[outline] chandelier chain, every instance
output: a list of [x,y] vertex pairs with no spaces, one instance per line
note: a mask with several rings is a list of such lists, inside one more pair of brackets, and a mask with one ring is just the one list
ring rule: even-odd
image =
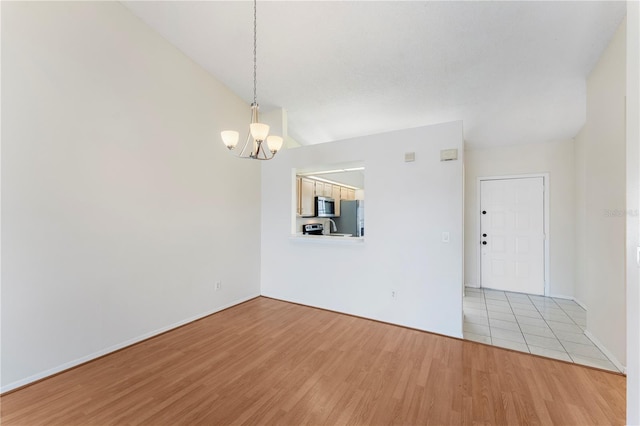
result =
[[257,8],[257,0],[254,0],[254,38],[253,43],[254,41],[253,58],[254,62],[253,77],[253,81],[254,85],[253,89],[254,95],[253,103],[257,106],[257,62],[256,58],[257,46],[257,14],[256,10]]

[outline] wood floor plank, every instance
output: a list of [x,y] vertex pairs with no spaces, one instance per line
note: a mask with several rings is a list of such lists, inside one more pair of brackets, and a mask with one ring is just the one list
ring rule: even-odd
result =
[[0,420],[3,425],[112,425],[131,424],[150,425],[271,424],[296,425],[387,424],[410,425],[439,424],[624,424],[626,383],[624,376],[595,369],[353,317],[266,298],[257,298],[1,397]]

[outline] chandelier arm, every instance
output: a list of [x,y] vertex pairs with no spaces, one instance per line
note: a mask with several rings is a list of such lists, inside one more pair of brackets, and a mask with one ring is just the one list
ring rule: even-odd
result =
[[267,152],[264,147],[265,142],[263,141],[259,143],[259,144],[256,155],[251,159],[255,159],[259,160],[264,161],[272,159],[274,155],[269,156]]
[[[242,150],[238,155],[239,157],[244,158],[249,158],[249,156],[253,155],[253,138],[252,138],[250,133],[249,133],[245,142]],[[251,151],[247,153],[247,149],[250,145],[251,147]]]
[[274,155],[269,156],[270,151],[266,150],[265,149],[266,141],[263,141],[260,145],[260,150],[262,151],[263,157],[262,159],[267,160],[271,159],[273,156]]

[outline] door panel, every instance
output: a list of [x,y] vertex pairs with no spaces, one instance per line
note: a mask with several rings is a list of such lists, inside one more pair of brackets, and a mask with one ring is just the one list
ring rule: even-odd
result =
[[500,290],[538,294],[544,294],[544,185],[542,177],[532,178],[491,180],[481,181],[480,208],[480,233],[487,236],[481,238],[481,286]]

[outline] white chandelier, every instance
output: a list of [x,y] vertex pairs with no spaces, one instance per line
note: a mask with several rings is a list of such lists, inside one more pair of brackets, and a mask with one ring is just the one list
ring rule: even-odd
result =
[[[256,0],[254,0],[254,39],[253,60],[254,64],[253,75],[253,93],[254,97],[251,106],[251,118],[248,135],[242,150],[236,155],[240,158],[262,160],[271,160],[281,148],[283,144],[283,138],[279,136],[269,135],[269,125],[259,122],[258,111],[259,107],[257,101],[257,67],[256,54],[257,40],[256,31],[257,25]],[[222,141],[230,151],[235,149],[239,139],[239,132],[232,130],[226,130],[221,132]],[[266,150],[264,144],[265,140],[268,150]]]

